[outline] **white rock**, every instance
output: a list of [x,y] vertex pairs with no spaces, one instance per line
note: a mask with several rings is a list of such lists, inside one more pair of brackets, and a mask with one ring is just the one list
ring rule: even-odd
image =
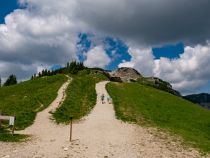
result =
[[65,146],[64,151],[67,151],[69,149],[66,147]]

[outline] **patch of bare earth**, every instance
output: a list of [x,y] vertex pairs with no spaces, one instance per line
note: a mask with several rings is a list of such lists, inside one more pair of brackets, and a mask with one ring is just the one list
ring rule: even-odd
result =
[[102,104],[100,99],[100,95],[103,94],[107,95],[107,92],[105,88],[106,82],[101,82],[96,85],[96,90],[98,95],[97,99],[97,103],[95,107],[89,115],[73,125],[73,141],[69,143],[69,126],[61,125],[56,125],[53,121],[49,120],[51,116],[48,112],[57,108],[61,102],[65,99],[65,90],[70,81],[66,82],[58,92],[58,96],[49,108],[39,113],[34,124],[22,132],[25,134],[32,134],[33,138],[31,141],[23,143],[0,143],[0,157],[4,157],[7,156],[17,158],[31,158],[35,157],[58,158],[63,158],[67,157],[72,158],[110,158],[108,157],[117,158],[140,158],[144,157],[153,158],[163,157],[168,158],[174,157],[189,158],[201,157],[199,153],[195,149],[185,148],[178,142],[175,142],[171,139],[164,136],[158,136],[151,131],[151,129],[141,127],[137,125],[133,124],[124,123],[116,119],[113,105],[108,103]]

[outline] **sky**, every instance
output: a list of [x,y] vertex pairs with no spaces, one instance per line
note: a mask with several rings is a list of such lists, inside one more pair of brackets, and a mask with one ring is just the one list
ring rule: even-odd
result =
[[0,3],[0,22],[1,24],[4,23],[4,17],[15,10],[15,9],[19,8],[18,4],[16,0],[8,0],[10,1],[1,0]]
[[194,0],[178,0],[174,1],[166,0],[93,0],[18,0],[0,0],[0,76],[4,80],[11,74],[16,74],[19,81],[28,79],[31,75],[40,71],[44,68],[53,69],[64,65],[69,61],[75,60],[84,62],[85,65],[91,67],[99,67],[110,70],[113,70],[119,67],[132,67],[136,69],[144,76],[153,76],[158,77],[172,84],[173,88],[179,91],[184,95],[187,94],[205,92],[210,93],[210,32],[210,13],[209,9],[210,5],[210,0],[204,0],[200,1]]

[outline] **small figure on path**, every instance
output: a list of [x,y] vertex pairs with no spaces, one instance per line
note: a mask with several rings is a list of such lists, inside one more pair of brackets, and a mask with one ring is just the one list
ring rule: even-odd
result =
[[105,95],[103,94],[102,93],[101,98],[102,104],[106,103],[105,102]]
[[110,105],[112,103],[112,99],[108,94],[107,96],[107,101]]

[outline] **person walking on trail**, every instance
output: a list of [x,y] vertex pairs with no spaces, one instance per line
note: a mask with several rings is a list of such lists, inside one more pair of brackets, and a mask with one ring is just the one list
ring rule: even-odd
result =
[[106,103],[105,102],[105,95],[103,94],[102,93],[101,98],[102,104]]
[[112,99],[108,94],[107,96],[107,101],[110,105],[112,103]]

